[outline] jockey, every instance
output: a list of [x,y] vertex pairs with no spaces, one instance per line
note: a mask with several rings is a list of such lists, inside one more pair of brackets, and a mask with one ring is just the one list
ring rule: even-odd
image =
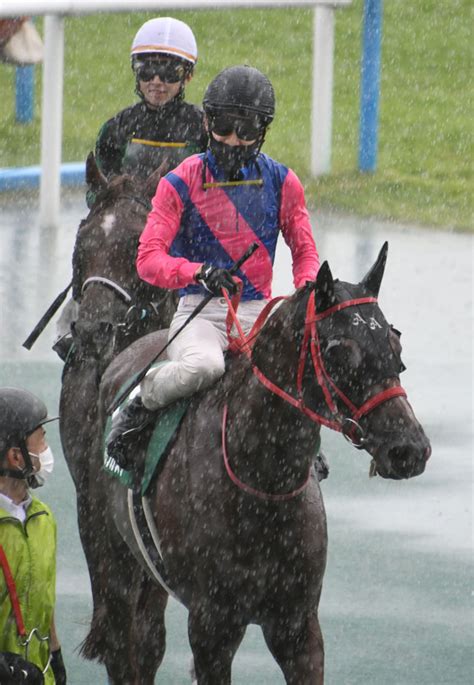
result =
[[125,443],[123,432],[131,439],[134,427],[143,426],[146,415],[178,399],[208,387],[220,378],[225,371],[224,354],[228,344],[226,329],[227,304],[222,295],[222,288],[233,294],[237,286],[228,269],[256,241],[260,247],[237,273],[243,284],[238,318],[245,332],[249,332],[258,315],[270,298],[276,245],[280,231],[292,254],[294,284],[297,289],[316,277],[319,262],[301,182],[292,170],[261,152],[267,129],[274,117],[275,99],[272,84],[264,74],[249,66],[235,66],[223,70],[208,86],[203,102],[209,142],[206,152],[188,158],[160,181],[145,228],[140,239],[136,268],[142,279],[158,287],[179,289],[180,301],[169,331],[170,338],[180,328],[204,297],[211,293],[215,296],[167,348],[170,361],[150,370],[141,385],[141,397],[135,397],[115,419],[108,443],[108,453],[116,459]]
[[[140,102],[121,111],[103,125],[98,134],[95,152],[98,166],[107,178],[114,174],[128,173],[146,178],[167,158],[170,170],[188,156],[206,149],[206,140],[202,112],[199,108],[184,101],[185,85],[191,80],[198,53],[195,37],[189,26],[182,21],[169,17],[149,19],[136,33],[131,46],[131,65]],[[95,197],[90,189],[86,198],[90,207]]]
[[[164,17],[148,20],[137,32],[131,45],[131,64],[136,83],[136,92],[141,101],[121,111],[103,125],[98,134],[95,150],[97,164],[105,177],[126,173],[146,178],[166,160],[169,169],[173,168],[189,155],[206,149],[207,135],[203,125],[203,114],[201,109],[184,101],[184,87],[192,78],[198,54],[196,41],[193,32],[187,24],[174,18]],[[57,322],[57,333],[53,348],[64,362],[72,347],[71,324],[77,317],[77,303],[70,299]],[[96,198],[96,191],[90,186],[85,197],[90,209]]]

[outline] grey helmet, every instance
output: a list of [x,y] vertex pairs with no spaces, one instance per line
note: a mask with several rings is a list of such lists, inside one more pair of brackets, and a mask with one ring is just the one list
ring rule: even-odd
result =
[[229,67],[220,72],[207,87],[203,102],[204,111],[209,114],[221,111],[237,111],[241,110],[246,113],[258,114],[265,126],[269,125],[274,118],[275,110],[275,96],[273,87],[269,79],[257,69],[246,65]]
[[32,475],[33,469],[26,445],[26,440],[31,433],[41,426],[59,417],[48,417],[48,412],[44,402],[28,391],[19,388],[3,387],[0,391],[0,456],[2,460],[10,447],[18,447],[22,452],[25,462],[25,468],[21,471],[13,471],[8,469],[0,468],[0,475],[7,475],[11,477],[25,479]]

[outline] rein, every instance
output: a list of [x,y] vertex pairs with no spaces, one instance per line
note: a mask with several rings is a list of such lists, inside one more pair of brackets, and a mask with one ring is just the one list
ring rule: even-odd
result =
[[222,448],[224,464],[228,475],[231,480],[238,488],[251,495],[263,500],[277,502],[290,500],[302,493],[307,488],[311,473],[310,468],[304,483],[294,490],[288,493],[278,494],[267,493],[258,490],[240,480],[236,474],[232,470],[228,457],[226,441],[226,429],[228,410],[227,404],[223,408],[222,429]]
[[[357,449],[363,449],[365,441],[364,432],[358,421],[380,405],[396,397],[406,397],[406,391],[399,385],[381,391],[375,394],[358,407],[338,388],[326,369],[322,355],[317,323],[343,309],[369,303],[377,303],[377,297],[356,298],[339,303],[320,313],[316,312],[314,289],[309,296],[306,310],[303,339],[300,351],[296,377],[297,397],[291,395],[267,378],[252,360],[252,349],[256,337],[275,305],[287,298],[282,296],[273,299],[265,306],[248,335],[244,333],[236,314],[240,298],[240,292],[231,299],[224,288],[223,293],[228,305],[228,312],[226,324],[230,350],[235,353],[245,353],[250,361],[254,375],[264,387],[297,409],[314,422],[339,432]],[[314,372],[318,383],[322,390],[326,405],[332,417],[328,418],[311,409],[305,404],[303,394],[303,379],[306,360],[310,353]],[[309,474],[304,483],[291,493],[280,495],[260,492],[240,481],[231,469],[227,453],[225,434],[227,418],[227,404],[223,409],[222,437],[223,457],[226,470],[232,481],[241,489],[248,493],[263,499],[275,501],[287,500],[300,494],[308,484]],[[334,395],[342,401],[348,410],[349,416],[342,415],[336,405]],[[238,333],[237,337],[231,335],[234,325]]]

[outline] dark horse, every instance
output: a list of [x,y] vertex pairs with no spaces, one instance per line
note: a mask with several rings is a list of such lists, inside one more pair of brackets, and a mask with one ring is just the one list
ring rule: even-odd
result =
[[[385,245],[372,269],[358,285],[334,280],[326,262],[321,268],[315,283],[306,284],[276,309],[242,355],[233,357],[223,378],[215,386],[193,398],[158,477],[143,500],[151,534],[163,557],[167,586],[189,610],[188,631],[198,685],[225,685],[231,683],[231,664],[249,623],[260,624],[267,644],[289,685],[323,684],[324,652],[318,610],[326,561],[327,534],[324,506],[317,479],[310,477],[312,457],[321,424],[342,432],[356,447],[365,449],[373,458],[373,472],[385,478],[409,478],[421,474],[432,449],[400,386],[401,348],[397,331],[388,324],[376,301],[388,251]],[[142,557],[129,515],[131,491],[102,471],[99,450],[89,456],[96,460],[93,498],[107,509],[107,545],[103,539],[101,575],[105,604],[86,641],[87,652],[105,662],[110,682],[119,685],[151,685],[164,654],[166,590],[156,583],[154,596],[144,594],[139,561]],[[126,375],[144,366],[156,353],[157,335],[153,334],[134,343],[114,360],[105,373],[101,384],[102,430],[106,411]]]
[[98,585],[96,581],[98,544],[97,535],[101,511],[89,497],[90,479],[96,476],[90,472],[90,455],[94,450],[94,436],[98,433],[89,429],[97,423],[97,408],[100,378],[106,367],[118,353],[139,337],[157,329],[168,326],[175,309],[175,299],[172,293],[149,286],[139,279],[134,266],[139,237],[145,223],[151,197],[155,191],[160,172],[153,174],[146,182],[127,176],[119,176],[108,182],[98,169],[92,153],[86,163],[86,180],[96,193],[96,199],[87,218],[79,225],[73,255],[73,297],[79,304],[77,318],[72,324],[74,346],[64,367],[60,402],[60,432],[63,451],[76,487],[79,530],[90,573],[95,610],[99,603]]

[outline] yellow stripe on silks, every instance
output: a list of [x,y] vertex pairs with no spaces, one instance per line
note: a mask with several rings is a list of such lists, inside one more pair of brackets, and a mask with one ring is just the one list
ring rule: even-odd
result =
[[232,181],[220,182],[216,182],[204,183],[203,186],[204,189],[224,187],[228,187],[246,185],[263,185],[263,179],[256,179],[254,180]]
[[136,138],[132,138],[131,141],[133,143],[140,144],[157,147],[163,147],[182,148],[186,147],[187,143],[185,142],[169,142],[153,141],[142,139]]

